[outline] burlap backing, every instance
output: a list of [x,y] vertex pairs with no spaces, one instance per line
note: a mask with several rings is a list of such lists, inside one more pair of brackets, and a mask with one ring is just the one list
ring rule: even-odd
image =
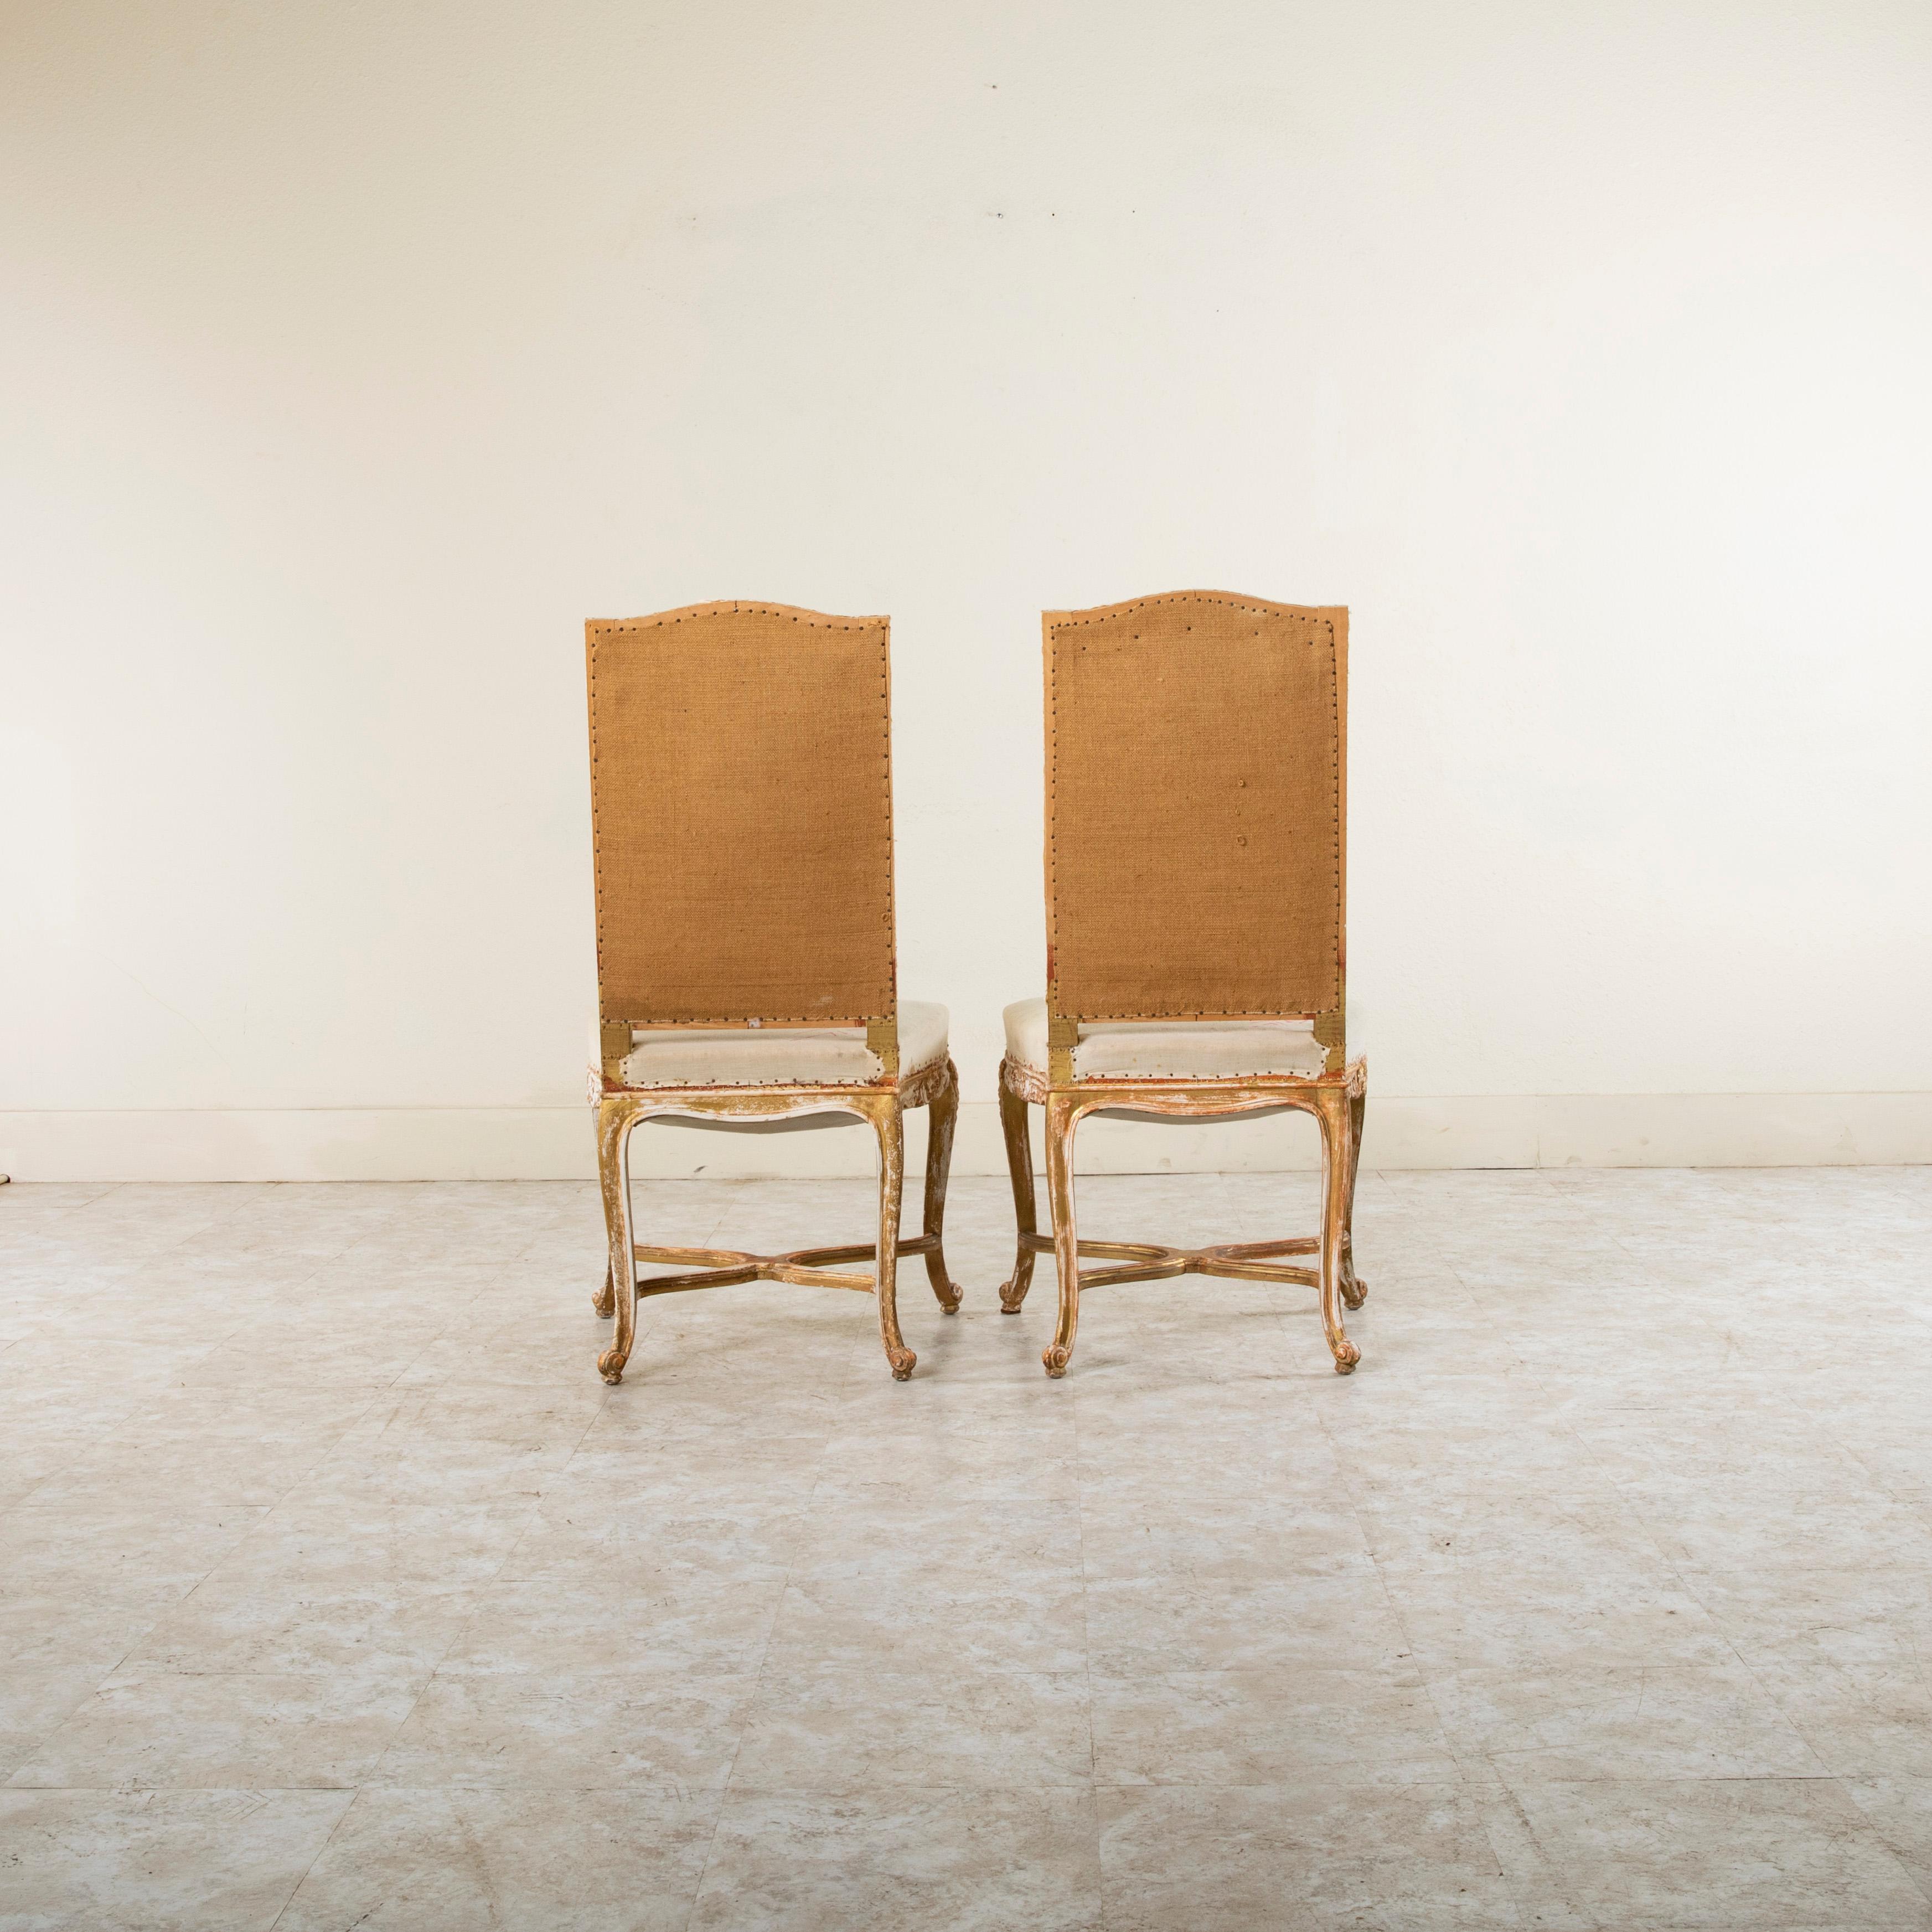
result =
[[1182,592],[1084,611],[1046,613],[1046,871],[1051,1010],[1058,1016],[1084,1020],[1316,1015],[1340,1008],[1343,975],[1346,609],[1281,605],[1216,592]]
[[717,602],[632,620],[590,622],[586,632],[600,1006],[606,1024],[773,1022],[854,1024],[896,1012],[890,748],[889,623],[884,617],[842,618],[780,606]]

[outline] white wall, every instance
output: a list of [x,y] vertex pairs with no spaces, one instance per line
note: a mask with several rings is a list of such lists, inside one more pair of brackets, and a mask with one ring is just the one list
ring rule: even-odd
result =
[[[1351,998],[1374,1081],[1371,1160],[1932,1159],[1932,11],[1922,4],[905,4],[254,5],[7,2],[0,12],[0,1165],[20,1174],[555,1172],[588,1166],[580,1064],[592,954],[580,622],[733,594],[893,616],[902,985],[952,1006],[974,1162],[998,1161],[988,1115],[1000,1005],[1042,987],[1037,611],[1192,585],[1353,606]],[[1210,1159],[1204,1130],[1132,1129],[1103,1158]],[[1286,1158],[1287,1128],[1232,1130],[1231,1160]],[[720,1162],[737,1141],[664,1133],[660,1160]],[[862,1163],[863,1136],[805,1136],[773,1147]]]

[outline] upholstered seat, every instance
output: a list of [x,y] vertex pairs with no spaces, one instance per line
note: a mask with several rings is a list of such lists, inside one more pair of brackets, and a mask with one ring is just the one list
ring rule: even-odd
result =
[[[635,1029],[632,1052],[622,1063],[621,1084],[626,1090],[706,1086],[869,1084],[881,1078],[881,1060],[868,1046],[863,1028],[787,1028]],[[897,1007],[901,1080],[947,1058],[949,1013],[943,1004],[902,1000]],[[590,1040],[592,1066],[598,1065],[599,1036],[593,1016]]]
[[[1315,1038],[1312,1020],[1179,1022],[1163,1020],[1084,1024],[1072,1054],[1075,1078],[1208,1079],[1276,1075],[1319,1076],[1324,1070],[1326,1052]],[[1017,1001],[1004,1009],[1007,1058],[1046,1078],[1048,1066],[1048,1008],[1044,998]]]

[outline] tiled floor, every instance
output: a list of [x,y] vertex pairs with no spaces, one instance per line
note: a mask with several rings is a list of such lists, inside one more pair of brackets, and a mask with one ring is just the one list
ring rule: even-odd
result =
[[[1048,1262],[1021,1317],[998,1313],[1010,1212],[1001,1183],[956,1184],[951,1250],[966,1310],[942,1318],[914,1264],[902,1300],[919,1373],[890,1382],[867,1303],[835,1292],[756,1286],[648,1303],[626,1384],[596,1378],[601,1231],[591,1189],[573,1185],[0,1189],[0,1926],[228,1928],[1019,1928],[1932,1927],[1932,1170],[1365,1174],[1358,1215],[1362,1370],[1335,1377],[1308,1292],[1197,1281],[1095,1292],[1066,1381],[1040,1373],[1053,1292]],[[1083,1188],[1083,1233],[1183,1241],[1252,1238],[1312,1224],[1310,1177],[1094,1180]],[[865,1237],[870,1190],[835,1184],[657,1184],[640,1190],[656,1238],[772,1248]]]

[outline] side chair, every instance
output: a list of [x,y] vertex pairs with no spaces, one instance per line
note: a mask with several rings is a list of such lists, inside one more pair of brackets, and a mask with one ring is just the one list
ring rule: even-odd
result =
[[[896,1308],[896,1259],[921,1256],[941,1309],[954,1312],[961,1296],[945,1268],[941,1231],[958,1094],[944,1006],[898,1001],[896,992],[890,727],[889,621],[748,602],[720,602],[586,626],[598,980],[590,1082],[610,1262],[594,1306],[616,1328],[597,1365],[607,1383],[620,1383],[633,1346],[638,1300],[757,1280],[830,1286],[874,1294],[885,1354],[895,1378],[909,1378],[916,1358],[902,1339]],[[878,1242],[772,1255],[639,1244],[628,1182],[631,1135],[647,1120],[766,1133],[846,1124],[854,1116],[872,1126],[880,1150]],[[921,1234],[899,1238],[904,1111],[932,1108]],[[638,1262],[677,1270],[639,1280]],[[872,1276],[841,1268],[872,1262]]]
[[[1219,592],[1184,591],[1092,610],[1044,613],[1047,996],[1007,1006],[999,1096],[1018,1230],[1015,1269],[1000,1292],[1005,1312],[1021,1309],[1038,1253],[1054,1255],[1059,1298],[1056,1331],[1042,1358],[1048,1376],[1064,1376],[1072,1355],[1084,1289],[1194,1274],[1315,1286],[1336,1372],[1349,1373],[1360,1358],[1342,1319],[1366,1294],[1352,1266],[1352,1209],[1366,1100],[1366,1060],[1348,1058],[1345,1041],[1346,609],[1286,605]],[[1321,1235],[1190,1250],[1078,1239],[1073,1193],[1075,1130],[1087,1114],[1218,1117],[1310,1112],[1322,1130],[1323,1214]],[[1028,1106],[1044,1108],[1050,1232],[1037,1232]],[[1082,1272],[1081,1256],[1116,1264]]]

